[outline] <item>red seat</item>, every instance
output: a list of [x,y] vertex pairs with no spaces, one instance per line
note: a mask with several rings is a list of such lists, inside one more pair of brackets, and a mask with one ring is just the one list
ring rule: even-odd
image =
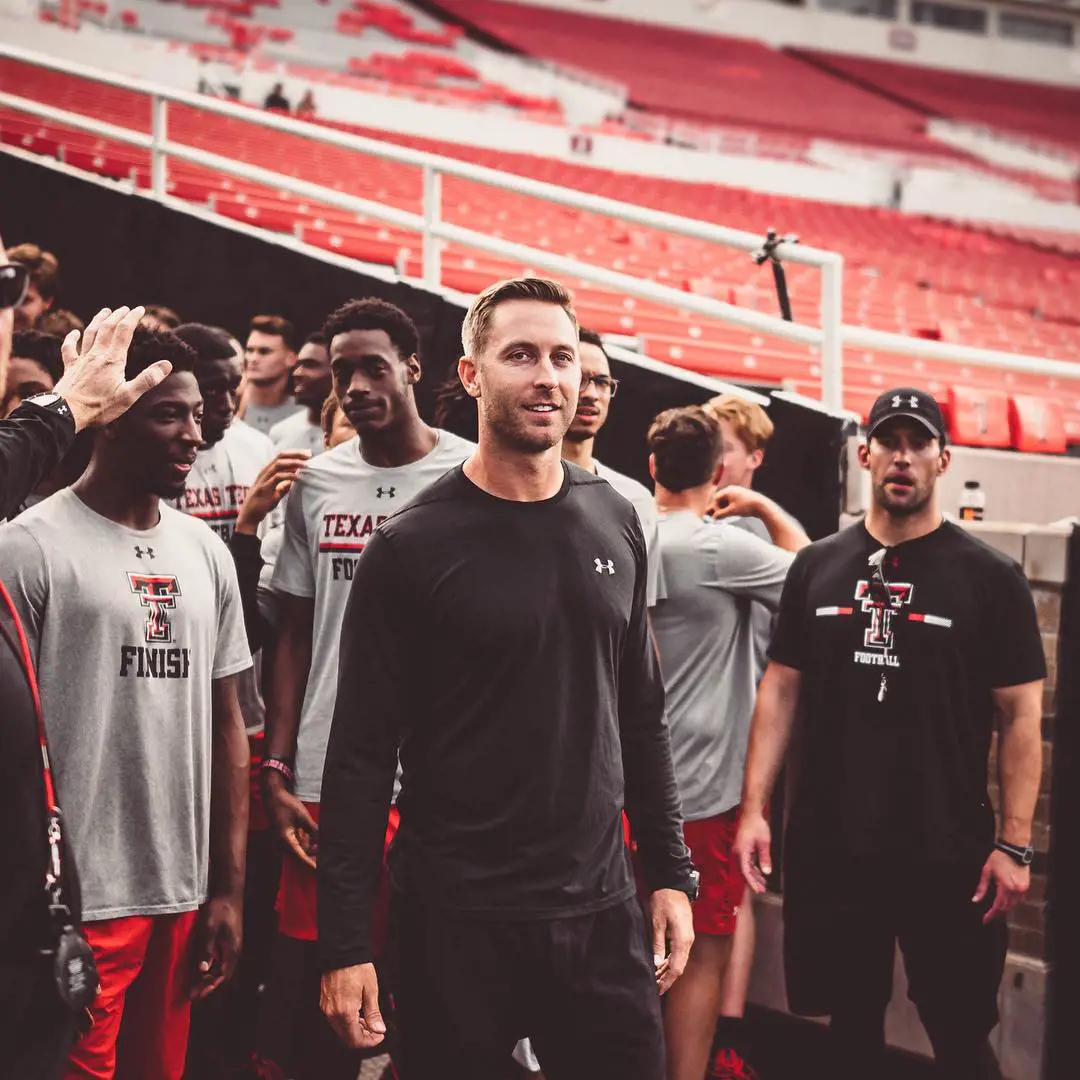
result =
[[1012,445],[1016,450],[1027,452],[1057,454],[1064,453],[1067,447],[1064,413],[1060,402],[1051,398],[1044,398],[1027,395],[1013,395],[1009,400],[1009,426]]
[[990,390],[959,386],[949,388],[947,403],[950,436],[955,443],[966,446],[1006,448],[1012,444],[1009,425],[1009,396],[1002,391]]

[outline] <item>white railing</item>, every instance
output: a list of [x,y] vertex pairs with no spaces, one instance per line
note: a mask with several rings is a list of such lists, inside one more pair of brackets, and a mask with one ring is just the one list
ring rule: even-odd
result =
[[[151,192],[160,201],[167,201],[168,161],[185,161],[417,232],[422,236],[422,280],[431,287],[441,286],[440,241],[455,243],[479,251],[758,332],[819,348],[823,403],[831,409],[843,408],[842,360],[845,346],[1068,379],[1080,379],[1080,364],[1012,354],[914,338],[842,324],[842,255],[802,245],[781,244],[777,253],[783,261],[817,267],[820,272],[820,327],[800,324],[452,224],[442,219],[441,190],[443,176],[453,176],[515,193],[752,253],[760,248],[763,239],[758,235],[619,201],[237,105],[233,103],[119,76],[1,43],[0,56],[148,95],[152,121],[150,135],[1,91],[0,104],[37,117],[151,151]],[[170,102],[422,169],[423,179],[422,213],[416,214],[176,142],[168,134],[167,111]]]

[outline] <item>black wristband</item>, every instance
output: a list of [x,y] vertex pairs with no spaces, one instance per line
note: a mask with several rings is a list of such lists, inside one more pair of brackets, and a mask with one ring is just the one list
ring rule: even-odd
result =
[[1010,857],[1013,861],[1022,866],[1030,866],[1034,857],[1034,849],[1030,846],[1022,847],[1010,844],[999,839],[994,846],[996,850],[1000,851]]

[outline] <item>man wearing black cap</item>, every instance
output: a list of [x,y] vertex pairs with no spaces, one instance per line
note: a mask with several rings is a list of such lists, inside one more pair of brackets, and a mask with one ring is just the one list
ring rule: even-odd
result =
[[[941,516],[935,485],[951,463],[941,411],[931,394],[908,388],[889,391],[874,403],[859,461],[871,476],[872,502],[864,521],[802,550],[789,573],[752,725],[736,851],[749,884],[759,893],[772,870],[766,806],[798,714],[801,728],[784,853],[785,970],[790,1007],[798,1014],[830,1016],[835,1048],[830,1075],[846,1078],[880,1077],[884,1064],[884,1014],[890,998],[895,942],[900,942],[911,997],[933,1045],[938,1075],[955,1080],[980,1080],[1002,1076],[987,1039],[998,1018],[996,998],[1007,949],[1004,916],[1029,888],[1032,822],[1040,781],[1042,690],[1046,667],[1031,594],[1020,568]],[[996,721],[1001,795],[997,827],[986,784],[989,748]]]

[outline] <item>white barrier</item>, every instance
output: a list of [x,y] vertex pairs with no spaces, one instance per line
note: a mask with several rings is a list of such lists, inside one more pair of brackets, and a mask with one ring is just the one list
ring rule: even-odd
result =
[[[151,151],[152,192],[158,200],[166,197],[168,159],[186,161],[418,232],[422,238],[424,283],[434,288],[442,284],[438,240],[447,241],[654,302],[672,306],[758,332],[819,348],[823,404],[838,411],[843,405],[842,360],[844,346],[1080,380],[1080,364],[948,344],[842,324],[842,255],[799,244],[778,247],[781,260],[816,267],[820,270],[820,327],[799,324],[448,223],[441,218],[441,177],[454,176],[507,191],[752,253],[759,249],[763,239],[758,235],[569,189],[453,159],[419,151],[198,95],[120,76],[0,43],[0,56],[148,95],[152,101],[153,133],[149,135],[9,93],[0,93],[0,105]],[[419,168],[423,173],[423,211],[418,215],[177,142],[167,134],[167,107],[174,103]]]

